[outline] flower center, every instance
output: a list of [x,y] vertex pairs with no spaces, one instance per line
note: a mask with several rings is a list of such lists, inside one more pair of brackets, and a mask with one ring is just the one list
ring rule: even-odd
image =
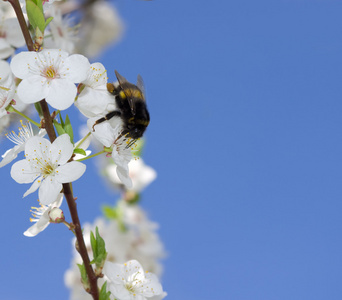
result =
[[57,72],[53,66],[51,66],[47,68],[45,72],[47,78],[50,79],[54,79],[56,77],[57,73]]
[[134,287],[132,283],[127,283],[126,282],[125,287],[129,292],[134,293],[135,291]]
[[43,169],[43,173],[44,175],[48,175],[52,173],[53,173],[54,169],[54,167],[48,163],[45,165],[44,171]]

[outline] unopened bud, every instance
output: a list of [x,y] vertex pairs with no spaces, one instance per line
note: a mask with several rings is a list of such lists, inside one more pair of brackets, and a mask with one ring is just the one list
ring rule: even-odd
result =
[[44,33],[40,31],[40,30],[37,26],[36,31],[36,35],[34,47],[36,51],[37,50],[38,51],[43,44],[44,37]]
[[49,213],[50,222],[53,223],[61,223],[65,221],[65,219],[64,214],[62,210],[56,207],[54,209],[53,207]]

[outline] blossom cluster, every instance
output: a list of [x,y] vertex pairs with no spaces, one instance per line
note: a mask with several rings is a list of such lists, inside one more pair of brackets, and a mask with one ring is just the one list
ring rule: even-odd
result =
[[[0,2],[0,131],[6,130],[15,115],[27,120],[21,122],[19,129],[6,133],[7,139],[14,143],[13,147],[5,151],[0,162],[0,169],[11,163],[10,175],[18,184],[31,184],[22,197],[36,194],[39,203],[31,208],[33,225],[23,232],[26,237],[33,237],[45,230],[50,223],[64,223],[74,234],[79,227],[67,222],[61,207],[63,203],[65,189],[69,188],[69,184],[81,178],[87,169],[84,161],[98,155],[103,154],[100,164],[107,179],[122,191],[124,197],[115,208],[115,217],[111,217],[107,223],[102,217],[96,221],[94,226],[86,224],[83,231],[83,236],[90,257],[92,247],[90,233],[96,226],[105,242],[106,251],[100,271],[96,274],[102,282],[107,282],[107,287],[111,294],[109,299],[124,300],[162,300],[166,295],[157,277],[161,275],[162,268],[159,260],[165,256],[165,251],[156,232],[157,225],[149,220],[137,203],[141,191],[156,178],[156,172],[138,157],[138,141],[130,137],[122,119],[118,115],[110,119],[106,117],[110,112],[121,110],[117,106],[115,96],[108,91],[107,72],[104,66],[99,62],[91,63],[87,57],[97,55],[101,49],[111,41],[118,40],[122,32],[122,23],[114,8],[101,0],[92,2],[84,16],[82,26],[64,12],[77,10],[81,4],[74,2],[69,3],[56,0],[44,1],[28,1],[20,0],[21,10],[33,29],[30,34],[34,37],[33,46],[28,48],[35,51],[17,51],[26,44],[18,22],[9,3]],[[74,249],[71,267],[67,272],[65,278],[66,285],[71,288],[71,299],[91,299],[81,284],[81,276],[76,264],[83,264],[78,252]],[[78,142],[74,142],[74,132],[69,117],[63,112],[74,105],[85,118],[88,130]],[[100,149],[98,153],[91,155],[89,148],[91,143]],[[30,118],[35,108],[40,118],[38,122]],[[68,198],[66,193],[67,202],[76,200]],[[54,109],[51,114],[48,107]]]
[[[99,218],[92,224],[85,224],[84,231],[85,240],[89,241],[90,232],[98,227],[100,233],[106,242],[106,249],[108,253],[104,274],[108,277],[101,281],[109,279],[112,283],[113,274],[119,274],[122,267],[112,264],[123,264],[128,261],[134,259],[138,261],[142,266],[144,270],[147,270],[158,276],[162,275],[162,266],[159,261],[166,255],[163,246],[156,231],[158,229],[158,225],[147,218],[146,214],[139,205],[129,204],[122,199],[117,205],[118,218],[107,221],[103,218]],[[84,290],[81,283],[79,273],[76,264],[81,262],[81,258],[78,252],[73,248],[73,257],[70,268],[65,275],[65,284],[70,288],[71,292],[70,300],[82,299],[86,300],[91,298]],[[130,277],[125,275],[122,281],[120,275],[120,284],[127,289],[114,288],[114,295],[119,299],[146,299],[144,298],[133,298],[134,291],[131,291],[132,298],[121,296],[128,292],[126,284]],[[151,294],[142,294],[149,299],[162,299],[166,294],[161,289],[158,298],[150,298]],[[86,244],[90,255],[91,253],[90,241]],[[116,271],[111,272],[112,268]]]

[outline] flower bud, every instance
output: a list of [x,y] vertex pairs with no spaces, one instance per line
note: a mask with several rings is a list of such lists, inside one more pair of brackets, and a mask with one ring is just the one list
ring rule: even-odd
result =
[[65,221],[65,219],[64,214],[62,210],[56,207],[54,209],[53,207],[49,213],[50,222],[53,223],[61,223]]

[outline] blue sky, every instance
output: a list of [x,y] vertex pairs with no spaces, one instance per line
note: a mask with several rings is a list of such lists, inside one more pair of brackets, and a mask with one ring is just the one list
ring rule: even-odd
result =
[[[139,72],[145,80],[151,123],[146,133],[145,162],[158,170],[158,178],[143,194],[142,205],[161,227],[159,232],[169,254],[165,262],[163,285],[169,296],[165,299],[190,300],[223,299],[248,300],[328,299],[339,300],[342,296],[341,188],[342,176],[342,106],[341,101],[342,1],[325,0],[231,1],[156,1],[115,1],[116,5],[126,23],[126,33],[120,44],[106,51],[99,60],[107,67],[110,79],[114,81],[114,68],[132,82]],[[32,204],[32,199],[20,199],[27,186],[17,184],[9,176],[10,166],[1,170],[3,197],[3,241],[0,279],[3,285],[1,300],[34,299],[67,299],[68,292],[63,283],[64,270],[69,266],[71,249],[70,236],[63,228],[51,228],[34,239],[25,238],[22,233],[28,226],[28,209]],[[111,203],[115,198],[98,176],[96,168],[90,162],[87,173],[73,186],[77,192],[81,221],[92,221],[100,214],[99,203]],[[73,109],[74,123],[82,121]],[[6,149],[6,144],[0,143],[1,150]],[[90,182],[92,187],[90,195],[88,188]]]

